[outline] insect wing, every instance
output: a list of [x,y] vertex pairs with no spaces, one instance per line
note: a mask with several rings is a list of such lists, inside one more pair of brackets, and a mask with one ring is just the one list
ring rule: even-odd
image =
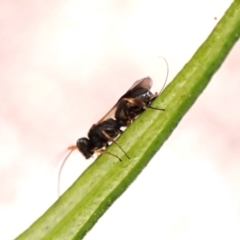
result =
[[96,123],[98,124],[102,122],[107,119],[114,117],[114,116],[118,103],[116,103],[104,116]]
[[122,98],[129,97],[127,98],[131,97],[132,93],[133,92],[137,89],[142,88],[147,90],[145,91],[149,91],[151,89],[152,85],[152,79],[149,77],[147,77],[136,81],[125,94],[121,96],[115,105],[96,123],[98,124],[109,118],[114,117],[115,112]]
[[136,90],[144,89],[145,91],[146,92],[150,90],[152,86],[152,79],[150,77],[146,77],[146,78],[141,79],[135,82],[127,92],[122,96],[121,97],[118,101],[118,103],[122,100],[120,99],[127,98],[134,98],[137,96],[133,96],[139,91]]
[[141,87],[146,89],[149,90],[151,89],[152,85],[152,79],[150,77],[146,77],[142,79],[136,81],[127,92],[134,89]]

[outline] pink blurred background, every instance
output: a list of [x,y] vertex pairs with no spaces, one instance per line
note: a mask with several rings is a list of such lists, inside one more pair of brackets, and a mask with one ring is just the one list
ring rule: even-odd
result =
[[[12,239],[21,233],[57,199],[56,178],[56,170],[62,151],[70,144],[74,144],[79,137],[85,136],[93,123],[97,121],[136,80],[149,75],[153,77],[157,89],[161,88],[166,72],[166,66],[157,57],[161,55],[167,59],[170,69],[169,82],[190,58],[212,29],[232,2],[225,0],[214,0],[210,2],[176,1],[105,1],[1,1],[0,2],[0,97],[1,101],[0,114],[0,182],[1,186],[0,199],[0,239]],[[86,236],[86,240],[103,239],[240,239],[240,133],[240,117],[239,104],[240,98],[239,63],[240,45],[238,42],[206,90],[187,114],[161,150],[138,178]],[[77,152],[70,158],[62,175],[61,188],[66,189],[93,160],[87,161]]]

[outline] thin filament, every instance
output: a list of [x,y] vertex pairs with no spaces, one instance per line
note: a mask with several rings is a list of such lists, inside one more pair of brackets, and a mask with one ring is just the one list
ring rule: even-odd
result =
[[127,157],[129,160],[130,158],[127,154],[117,142],[112,138],[104,131],[102,131],[102,132],[106,138],[110,141],[111,141],[118,146]]
[[159,93],[160,96],[160,92],[161,94],[164,89],[166,85],[169,73],[169,66],[167,61],[163,56],[159,56],[159,58],[162,58],[166,64],[167,68],[167,72],[163,86]]
[[69,146],[67,150],[68,150],[68,152],[64,159],[63,160],[60,166],[59,172],[58,174],[57,189],[58,197],[60,197],[60,179],[62,170],[67,160],[74,150],[75,150],[78,148],[74,145],[70,146]]

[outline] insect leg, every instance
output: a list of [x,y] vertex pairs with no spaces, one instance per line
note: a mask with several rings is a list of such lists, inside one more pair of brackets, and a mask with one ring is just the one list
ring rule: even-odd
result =
[[99,149],[100,150],[95,150],[96,153],[102,154],[106,154],[116,157],[119,161],[123,162],[121,161],[123,160],[116,155],[107,151]]
[[117,145],[127,157],[129,160],[130,158],[127,154],[117,142],[107,134],[107,132],[103,130],[102,132],[105,137],[110,141],[111,141]]
[[133,105],[138,106],[136,107],[142,108],[144,109],[149,108],[157,110],[165,111],[165,109],[152,107],[147,105],[145,102],[138,100],[140,99],[134,98],[124,98],[123,100],[128,102]]

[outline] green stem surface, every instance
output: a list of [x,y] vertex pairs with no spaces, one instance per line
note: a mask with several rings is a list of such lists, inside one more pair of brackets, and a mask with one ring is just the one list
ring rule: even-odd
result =
[[59,239],[57,240],[81,239],[96,222],[113,202],[121,195],[143,169],[169,136],[184,115],[193,104],[198,97],[209,82],[211,78],[223,62],[229,52],[239,37],[240,33],[240,0],[235,0],[207,39],[181,71],[154,102],[153,107],[166,108],[165,112],[148,109],[119,137],[118,142],[131,158],[130,160],[126,158],[116,145],[112,144],[107,150],[119,156],[124,161],[121,162],[111,156],[105,155],[100,156],[79,178],[65,194],[42,216],[28,229],[17,238],[18,240]]

